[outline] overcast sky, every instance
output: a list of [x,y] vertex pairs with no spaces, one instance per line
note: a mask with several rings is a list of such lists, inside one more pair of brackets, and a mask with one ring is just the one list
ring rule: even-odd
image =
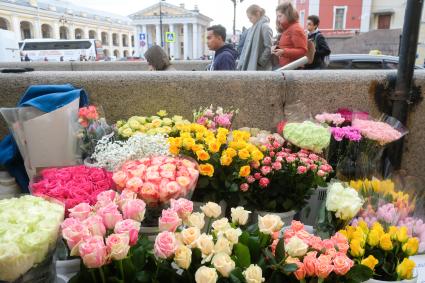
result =
[[[233,2],[230,0],[167,0],[165,1],[171,4],[178,5],[183,2],[186,8],[193,9],[194,5],[198,5],[201,13],[215,20],[212,24],[222,24],[227,28],[230,34],[233,27]],[[83,6],[99,10],[103,10],[108,12],[126,16],[160,2],[157,0],[77,0],[68,0],[71,2]],[[245,12],[248,6],[252,4],[257,4],[266,9],[266,13],[274,23],[275,15],[275,10],[278,0],[245,0],[240,4],[238,5],[236,27],[240,30],[244,26],[249,27],[250,25]]]

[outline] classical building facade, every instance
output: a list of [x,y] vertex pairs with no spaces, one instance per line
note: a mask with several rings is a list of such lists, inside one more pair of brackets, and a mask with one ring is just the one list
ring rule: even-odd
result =
[[[206,45],[206,28],[211,24],[212,19],[200,13],[199,9],[195,6],[193,10],[186,9],[184,5],[177,6],[161,1],[159,3],[135,13],[129,16],[133,24],[136,28],[136,38],[135,48],[136,54],[143,56],[144,52],[151,46],[155,44],[161,46],[161,43],[171,57],[177,59],[197,59],[208,53],[208,49]],[[166,42],[166,36],[167,32],[175,34],[174,42]],[[162,39],[161,36],[161,17],[162,19]]]
[[134,29],[129,18],[121,16],[109,14],[102,11],[98,11],[75,5],[63,0],[0,0],[0,29],[5,29],[15,32],[20,40],[35,38],[70,39],[97,39],[101,41],[104,49],[105,55],[110,56],[115,56],[118,58],[132,56],[134,48]]

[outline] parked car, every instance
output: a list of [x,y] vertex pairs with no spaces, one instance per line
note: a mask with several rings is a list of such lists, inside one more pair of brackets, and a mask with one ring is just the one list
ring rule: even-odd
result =
[[[397,56],[379,55],[357,54],[336,54],[334,55],[330,55],[328,69],[397,69],[398,67],[399,58]],[[416,65],[414,69],[424,69],[422,66]]]

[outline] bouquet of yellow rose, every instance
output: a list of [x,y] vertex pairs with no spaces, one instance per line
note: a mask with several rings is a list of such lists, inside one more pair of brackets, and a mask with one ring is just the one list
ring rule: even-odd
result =
[[191,123],[187,120],[183,119],[183,117],[175,115],[169,119],[168,114],[165,110],[160,110],[157,115],[151,116],[136,116],[130,117],[127,121],[121,120],[116,123],[118,134],[121,138],[127,139],[132,136],[138,133],[157,134],[162,134],[173,135],[176,131],[177,126]]
[[418,238],[408,236],[407,227],[399,227],[391,226],[386,230],[379,222],[375,222],[370,229],[365,221],[359,221],[357,226],[348,226],[343,230],[338,231],[347,237],[350,243],[349,253],[354,261],[369,267],[374,273],[374,279],[385,281],[397,281],[413,278],[413,270],[416,264],[408,258],[418,252],[419,244]]
[[237,193],[240,189],[240,185],[245,182],[245,178],[251,174],[250,164],[259,162],[264,156],[258,147],[249,142],[250,135],[249,132],[241,131],[237,130],[233,131],[223,128],[219,128],[215,131],[209,130],[205,126],[197,124],[177,126],[178,133],[176,137],[169,138],[170,148],[170,152],[175,155],[183,155],[191,157],[197,160],[199,164],[200,178],[198,182],[198,188],[195,192],[193,199],[200,201],[212,200],[216,201],[225,199],[230,205],[239,203],[239,197]]

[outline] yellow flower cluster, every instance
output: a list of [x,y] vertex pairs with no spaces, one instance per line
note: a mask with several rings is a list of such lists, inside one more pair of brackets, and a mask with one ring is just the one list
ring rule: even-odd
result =
[[396,207],[401,208],[407,208],[410,212],[410,210],[414,210],[414,206],[413,202],[409,205],[409,195],[400,191],[396,191],[394,182],[389,179],[383,180],[374,179],[372,180],[365,179],[365,180],[350,181],[350,187],[353,187],[365,197],[372,196],[370,195],[376,194],[385,198],[390,199],[390,201],[394,203]]
[[215,132],[206,128],[205,126],[194,123],[186,125],[180,125],[176,128],[180,134],[176,137],[169,138],[170,152],[175,155],[182,154],[188,155],[196,159],[201,163],[200,168],[200,174],[206,176],[212,177],[214,173],[214,169],[218,166],[225,167],[236,165],[240,177],[247,177],[250,173],[249,162],[258,162],[263,159],[264,155],[256,146],[248,142],[250,137],[249,132],[235,130],[230,133],[228,129],[222,128],[218,128]]
[[160,110],[156,116],[145,117],[143,116],[134,116],[130,118],[126,121],[118,121],[116,125],[118,130],[118,133],[121,137],[128,138],[138,133],[157,134],[169,134],[176,131],[176,127],[182,125],[191,123],[187,120],[186,120],[181,116],[174,116],[170,118],[166,117],[169,114],[164,110]]
[[350,254],[355,258],[359,259],[362,264],[369,267],[372,271],[379,262],[373,255],[366,255],[365,252],[374,248],[378,248],[386,252],[393,252],[401,249],[404,253],[405,260],[397,266],[397,272],[402,279],[411,279],[413,268],[411,268],[410,260],[407,259],[407,257],[414,255],[418,252],[419,246],[419,240],[416,238],[409,238],[406,227],[399,227],[391,226],[385,231],[384,227],[379,222],[375,222],[369,230],[367,223],[361,220],[356,227],[352,226],[348,226],[343,230],[338,231],[347,237],[350,245]]

